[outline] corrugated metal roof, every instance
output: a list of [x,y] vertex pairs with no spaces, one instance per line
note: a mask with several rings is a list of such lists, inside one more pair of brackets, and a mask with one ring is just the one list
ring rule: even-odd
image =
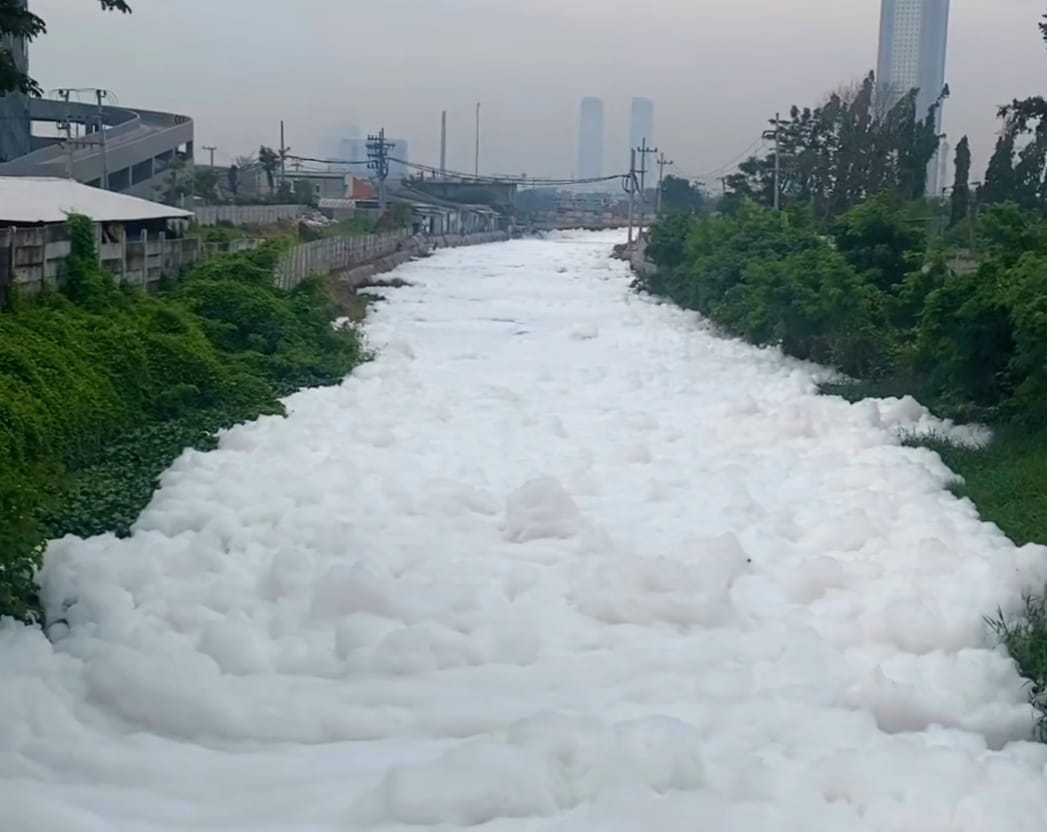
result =
[[82,213],[99,222],[138,221],[177,218],[189,219],[193,216],[191,212],[127,195],[102,190],[67,179],[36,177],[0,177],[0,225],[15,224],[58,223],[65,221],[68,213]]

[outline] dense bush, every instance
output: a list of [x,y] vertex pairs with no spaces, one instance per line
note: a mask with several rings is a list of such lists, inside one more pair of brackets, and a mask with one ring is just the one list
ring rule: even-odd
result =
[[641,288],[668,296],[681,305],[699,310],[726,331],[761,345],[778,344],[797,357],[834,364],[850,373],[874,372],[886,352],[879,336],[886,303],[884,295],[864,279],[824,235],[819,235],[805,214],[779,215],[749,203],[734,206],[730,213],[690,220],[684,229],[678,217],[664,228],[655,227],[649,252],[659,268],[652,276],[639,280]]
[[281,413],[280,397],[298,388],[338,382],[364,355],[354,330],[336,330],[330,325],[338,311],[318,283],[308,282],[288,293],[273,286],[274,247],[216,258],[196,267],[181,283],[161,296],[147,296],[119,287],[97,267],[92,226],[85,218],[72,218],[73,249],[61,293],[49,292],[0,316],[0,554],[0,613],[26,617],[33,613],[33,576],[47,539],[64,534],[125,533],[155,488],[156,478],[185,447],[208,447],[217,429],[267,413]]
[[840,216],[821,234],[805,212],[777,214],[749,203],[735,203],[719,215],[695,219],[674,217],[653,228],[649,254],[659,267],[656,273],[639,281],[641,287],[701,312],[728,332],[757,344],[775,344],[791,355],[835,366],[853,377],[912,392],[954,416],[1041,423],[1047,419],[1047,223],[1009,204],[990,207],[978,221],[977,236],[982,256],[976,272],[953,275],[942,252],[928,249],[926,205],[905,205],[886,195],[868,200]]

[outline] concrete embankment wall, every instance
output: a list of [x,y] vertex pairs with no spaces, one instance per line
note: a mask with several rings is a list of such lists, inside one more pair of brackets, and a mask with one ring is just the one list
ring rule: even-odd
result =
[[193,207],[194,223],[202,227],[214,226],[220,223],[227,223],[237,226],[272,226],[280,223],[295,222],[307,213],[309,209],[303,205],[207,205]]
[[494,231],[459,236],[411,237],[400,250],[392,252],[368,262],[352,266],[336,273],[339,280],[354,289],[364,285],[375,276],[392,270],[416,257],[425,255],[441,248],[449,248],[505,241],[509,239],[508,233],[503,231]]
[[[411,235],[404,230],[381,234],[335,237],[297,245],[286,252],[278,264],[274,278],[281,287],[290,289],[313,275],[343,275],[350,284],[388,270],[434,249],[499,241],[509,239],[506,232],[488,232],[465,235],[425,237]],[[151,291],[165,278],[176,279],[186,266],[221,253],[254,249],[265,241],[260,239],[237,239],[222,243],[204,243],[196,238],[167,238],[164,234],[149,236],[143,233],[140,239],[105,242],[99,233],[98,255],[100,265],[119,281]],[[25,295],[37,294],[43,286],[59,286],[71,248],[69,228],[64,223],[45,227],[22,229],[0,229],[0,311],[4,308],[13,285]]]

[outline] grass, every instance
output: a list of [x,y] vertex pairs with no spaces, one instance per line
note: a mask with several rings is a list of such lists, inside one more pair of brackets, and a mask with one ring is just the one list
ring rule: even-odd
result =
[[[983,519],[995,523],[1017,544],[1047,543],[1047,431],[1030,432],[1009,426],[999,430],[991,443],[983,449],[964,448],[937,439],[922,443],[937,452],[951,469],[965,479],[955,490],[959,495],[968,497],[976,504]],[[1047,742],[1047,588],[1040,594],[1025,594],[1023,615],[1010,620],[1001,612],[986,620],[1017,665],[1020,674],[1027,680],[1030,701],[1038,714],[1036,733],[1040,742]]]
[[1015,620],[1008,620],[1001,612],[987,621],[1018,666],[1021,675],[1027,679],[1030,701],[1038,714],[1036,729],[1037,739],[1042,742],[1047,742],[1047,596],[1027,594],[1024,599],[1025,609],[1023,616]]
[[998,429],[993,440],[987,447],[980,449],[961,447],[940,439],[924,440],[922,444],[936,451],[950,468],[964,479],[964,484],[956,487],[957,494],[970,498],[978,507],[983,519],[995,523],[1018,545],[1029,543],[1047,543],[1047,431],[1031,432],[1008,426]]
[[[1032,431],[1013,425],[994,426],[994,439],[984,448],[962,447],[939,437],[911,439],[911,444],[927,447],[937,452],[948,467],[964,480],[952,489],[958,496],[970,498],[978,508],[983,520],[994,523],[1019,546],[1029,543],[1047,544],[1047,429]],[[1027,679],[1030,701],[1038,714],[1036,733],[1040,742],[1047,742],[1047,587],[1039,594],[1027,594],[1024,598],[1024,613],[1010,620],[1001,612],[986,620],[1017,665],[1020,674]],[[869,397],[903,396],[908,391],[893,382],[844,382],[822,385],[821,392],[855,401]],[[948,414],[948,408],[931,407],[940,414]]]

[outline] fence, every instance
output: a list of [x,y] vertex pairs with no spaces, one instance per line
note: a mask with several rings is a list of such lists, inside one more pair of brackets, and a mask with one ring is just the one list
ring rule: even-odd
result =
[[[102,237],[100,229],[96,226],[98,236],[96,241],[100,265],[120,282],[150,289],[163,278],[176,276],[184,267],[202,258],[220,253],[256,249],[263,241],[256,239],[239,239],[217,243],[205,243],[195,238],[169,238],[163,233],[151,235],[143,231],[140,236],[113,240]],[[36,294],[43,286],[57,286],[71,249],[68,227],[64,223],[40,227],[0,229],[0,309],[5,305],[12,284],[26,295]]]
[[[100,227],[96,226],[99,264],[119,281],[150,290],[163,278],[177,276],[185,266],[215,254],[255,249],[265,241],[254,238],[237,239],[207,244],[196,238],[169,238],[164,233],[149,235],[144,231],[138,238],[112,240],[103,238]],[[405,250],[415,251],[428,244],[405,229],[381,234],[332,237],[298,245],[286,252],[279,261],[274,277],[277,285],[289,290],[314,274],[335,274],[385,258]],[[0,229],[0,309],[4,309],[13,285],[26,295],[36,294],[43,286],[57,286],[71,249],[68,227],[62,223],[43,227]],[[505,232],[493,231],[471,235],[424,238],[441,246],[506,239]]]
[[302,244],[287,252],[278,265],[276,279],[279,286],[285,289],[293,288],[310,276],[317,274],[334,274],[393,254],[410,244],[411,232],[402,230],[381,234],[333,237]]
[[207,227],[225,223],[237,226],[267,226],[296,221],[306,213],[306,207],[301,205],[212,205],[192,208],[197,226]]

